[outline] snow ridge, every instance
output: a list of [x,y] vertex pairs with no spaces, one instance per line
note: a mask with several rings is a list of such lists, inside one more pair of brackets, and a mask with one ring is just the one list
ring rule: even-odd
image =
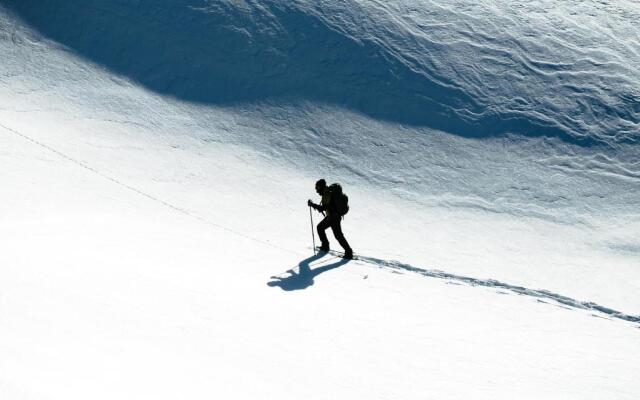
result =
[[265,101],[297,103],[302,100],[338,105],[383,120],[434,128],[463,136],[486,137],[510,134],[557,137],[578,145],[638,143],[640,127],[640,31],[636,24],[640,11],[634,2],[597,3],[503,0],[497,3],[460,0],[455,2],[406,0],[391,2],[354,0],[294,1],[270,0],[265,1],[149,0],[116,3],[106,0],[48,0],[37,3],[10,0],[5,3],[30,25],[72,51],[152,89],[185,100],[225,106]]

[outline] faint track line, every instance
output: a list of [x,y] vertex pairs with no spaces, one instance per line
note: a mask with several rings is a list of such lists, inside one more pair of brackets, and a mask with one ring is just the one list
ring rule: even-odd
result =
[[86,163],[72,157],[58,150],[51,146],[0,123],[0,127],[38,146],[47,150],[72,163],[118,185],[146,198],[163,205],[175,211],[209,225],[243,238],[289,253],[304,256],[304,254],[279,246],[268,241],[262,240],[209,220],[201,216],[141,190],[122,181],[114,177],[104,173]]
[[[606,315],[612,318],[640,324],[640,316],[629,315],[595,303],[576,300],[550,291],[539,289],[531,289],[490,279],[485,280],[453,274],[437,270],[426,270],[393,260],[385,260],[366,256],[358,255],[359,260],[380,268],[388,268],[394,270],[401,270],[413,272],[426,277],[441,279],[456,283],[462,283],[472,286],[480,286],[503,290],[521,295],[550,300],[574,309],[592,310]],[[292,254],[306,256],[303,254],[271,243],[240,232],[209,220],[201,216],[145,192],[118,179],[106,174],[91,166],[31,137],[0,123],[0,127],[38,146],[47,150],[76,165],[135,193],[194,219],[214,227],[251,241]]]
[[605,314],[610,317],[635,323],[640,323],[640,315],[630,315],[593,302],[582,301],[549,291],[541,289],[532,289],[521,286],[506,283],[492,279],[481,279],[453,274],[437,270],[427,270],[393,260],[385,260],[364,256],[358,255],[359,259],[368,263],[380,267],[413,272],[428,277],[441,279],[458,283],[463,283],[472,286],[479,286],[505,290],[509,292],[541,299],[547,299],[574,309],[591,310]]

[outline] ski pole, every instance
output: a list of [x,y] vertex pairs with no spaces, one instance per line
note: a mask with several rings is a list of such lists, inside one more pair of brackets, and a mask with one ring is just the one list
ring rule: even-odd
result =
[[316,255],[315,237],[314,230],[313,220],[312,215],[312,211],[311,206],[309,206],[310,218],[311,228],[313,247],[314,255]]

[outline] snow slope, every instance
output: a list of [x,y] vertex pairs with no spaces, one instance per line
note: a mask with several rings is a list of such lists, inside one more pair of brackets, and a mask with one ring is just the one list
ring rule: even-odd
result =
[[635,21],[640,15],[636,2],[625,1],[596,3],[543,1],[532,3],[508,0],[496,2],[459,1],[451,2],[405,0],[393,2],[367,1],[276,1],[143,0],[132,2],[48,0],[36,4],[20,1],[4,1],[38,30],[83,56],[156,91],[192,101],[225,104],[275,98],[302,99],[341,105],[376,117],[413,125],[425,125],[468,136],[482,137],[510,132],[556,136],[580,144],[638,142],[640,65],[639,30]]
[[[0,395],[4,398],[327,398],[637,398],[640,299],[637,137],[638,52],[635,3],[559,5],[545,3],[327,2],[163,2],[2,2],[0,17],[0,154],[4,200],[0,205],[0,361]],[[361,261],[350,262],[312,257],[306,199],[314,196],[313,183],[319,176],[344,183],[353,207],[343,226]]]

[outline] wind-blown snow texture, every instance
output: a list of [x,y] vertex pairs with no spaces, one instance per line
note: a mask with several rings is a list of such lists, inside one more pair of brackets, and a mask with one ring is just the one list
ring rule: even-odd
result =
[[[0,328],[0,399],[229,398],[326,399],[522,398],[637,399],[640,392],[639,369],[640,162],[638,142],[638,4],[634,2],[500,1],[484,2],[382,1],[0,0],[0,188]],[[360,260],[345,262],[334,255],[312,255],[307,198],[313,196],[313,182],[321,176],[344,184],[352,205],[343,227]]]
[[580,145],[636,143],[640,140],[640,7],[637,2],[529,1],[342,1],[312,0],[262,1],[148,0],[115,2],[107,0],[46,0],[35,2],[10,0],[3,2],[41,32],[91,60],[140,83],[153,90],[187,100],[220,105],[266,100],[289,101],[309,100],[343,106],[373,117],[409,125],[430,127],[465,136],[484,137],[509,134],[556,137]]

